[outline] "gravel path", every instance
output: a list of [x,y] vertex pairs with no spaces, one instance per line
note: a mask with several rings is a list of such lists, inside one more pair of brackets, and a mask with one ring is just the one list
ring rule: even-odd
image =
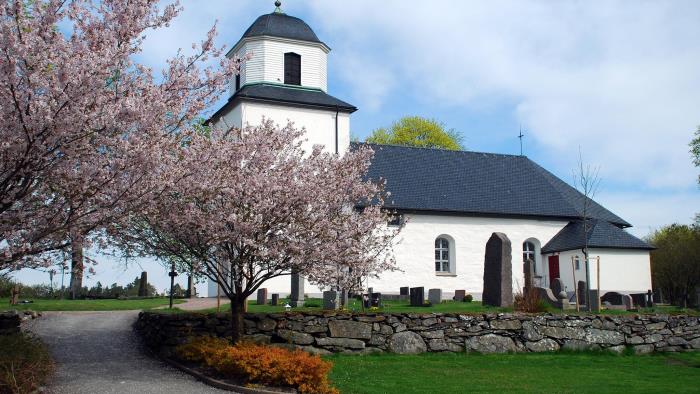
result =
[[57,372],[47,391],[55,394],[104,393],[228,393],[210,387],[179,371],[170,367],[146,354],[140,345],[138,339],[132,330],[132,325],[137,317],[139,311],[113,311],[109,312],[44,312],[43,316],[28,323],[27,328],[41,336],[48,345],[57,364]]

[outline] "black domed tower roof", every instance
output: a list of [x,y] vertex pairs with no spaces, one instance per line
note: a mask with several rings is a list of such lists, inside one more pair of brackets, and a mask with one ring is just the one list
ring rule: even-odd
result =
[[310,27],[302,20],[298,18],[290,16],[280,12],[275,12],[258,17],[255,21],[245,32],[241,38],[260,36],[271,36],[298,40],[311,42],[322,43]]

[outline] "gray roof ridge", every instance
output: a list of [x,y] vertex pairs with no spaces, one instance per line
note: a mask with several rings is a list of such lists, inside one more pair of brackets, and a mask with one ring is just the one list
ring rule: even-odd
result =
[[435,147],[422,147],[406,145],[396,144],[389,144],[375,143],[356,141],[358,142],[351,142],[351,144],[360,145],[371,145],[392,147],[401,148],[424,150],[428,150],[446,152],[451,152],[457,154],[470,154],[491,155],[495,156],[516,157],[521,157],[528,160],[527,156],[520,155],[514,154],[510,154],[490,152],[486,152],[469,150],[454,150]]

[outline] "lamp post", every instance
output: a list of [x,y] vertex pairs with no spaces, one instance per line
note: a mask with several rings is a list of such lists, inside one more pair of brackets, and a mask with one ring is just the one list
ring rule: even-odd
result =
[[171,279],[170,289],[169,308],[172,309],[173,305],[173,295],[174,281],[176,276],[178,276],[177,272],[175,270],[175,263],[172,263],[171,268],[171,272],[170,270],[169,275]]

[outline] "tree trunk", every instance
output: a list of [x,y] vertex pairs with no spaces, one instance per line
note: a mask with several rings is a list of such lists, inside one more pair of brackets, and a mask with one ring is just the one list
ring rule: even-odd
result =
[[71,243],[71,267],[70,290],[70,296],[72,300],[80,297],[82,292],[82,285],[84,265],[83,256],[83,240],[81,235],[72,236]]
[[244,297],[237,296],[230,299],[231,303],[231,323],[232,329],[231,340],[234,345],[242,338],[245,333],[245,328],[244,315],[246,308],[246,298]]

